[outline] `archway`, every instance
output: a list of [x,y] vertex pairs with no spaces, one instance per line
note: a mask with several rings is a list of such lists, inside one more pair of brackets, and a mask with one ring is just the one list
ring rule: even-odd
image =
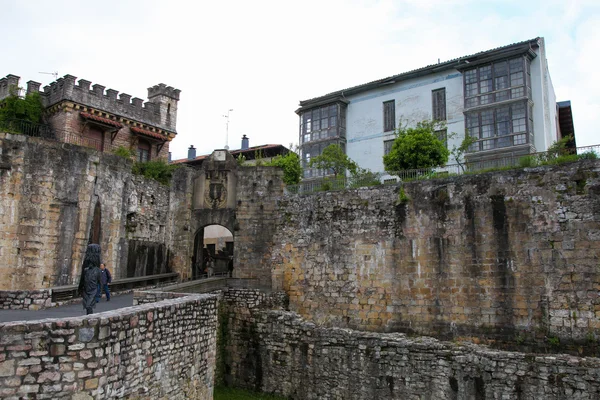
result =
[[232,272],[233,266],[234,241],[232,232],[224,226],[216,224],[212,224],[199,229],[195,236],[194,245],[194,253],[192,271],[193,279],[205,278],[215,276],[228,276]]

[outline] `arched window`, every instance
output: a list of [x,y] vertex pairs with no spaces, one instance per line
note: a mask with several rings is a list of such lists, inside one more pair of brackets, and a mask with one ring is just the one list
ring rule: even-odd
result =
[[147,141],[143,139],[140,138],[138,143],[137,154],[138,155],[137,160],[140,162],[146,162],[150,160],[151,156],[151,144]]

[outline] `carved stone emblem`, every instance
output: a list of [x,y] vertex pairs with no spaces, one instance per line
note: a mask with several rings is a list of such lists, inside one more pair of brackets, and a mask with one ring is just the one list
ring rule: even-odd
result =
[[207,205],[211,208],[216,209],[225,208],[227,200],[227,190],[225,185],[221,182],[213,182],[211,181],[207,187],[205,194],[205,201]]

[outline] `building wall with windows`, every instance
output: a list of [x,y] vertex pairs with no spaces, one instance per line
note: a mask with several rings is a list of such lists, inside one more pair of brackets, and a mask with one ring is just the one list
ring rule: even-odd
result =
[[[449,149],[459,145],[467,133],[477,139],[464,157],[469,161],[484,160],[523,155],[546,150],[558,138],[556,98],[549,73],[543,37],[525,41],[440,63],[300,102],[300,108],[296,111],[300,118],[300,148],[305,165],[322,151],[325,144],[339,143],[351,159],[374,172],[384,172],[383,155],[389,151],[399,125],[411,127],[424,120],[437,120],[446,123],[446,130],[437,132]],[[341,125],[336,136],[329,134],[326,141],[320,132],[315,136],[315,110],[337,105]],[[310,170],[305,173],[305,180],[325,175],[328,171],[320,171],[316,174]],[[448,164],[457,162],[451,157]]]
[[[434,119],[434,99],[439,99],[438,94],[445,92],[445,107],[436,107],[436,111],[442,108],[445,112],[438,117],[447,123],[447,132],[455,132],[457,136],[448,138],[448,147],[461,141],[458,139],[464,137],[464,117],[462,111],[463,88],[461,74],[455,70],[447,70],[427,76],[391,84],[385,87],[347,97],[349,101],[347,112],[347,155],[363,168],[367,168],[373,171],[383,172],[383,156],[395,138],[395,130],[400,126],[415,126],[419,121]],[[395,114],[392,119],[389,114]]]

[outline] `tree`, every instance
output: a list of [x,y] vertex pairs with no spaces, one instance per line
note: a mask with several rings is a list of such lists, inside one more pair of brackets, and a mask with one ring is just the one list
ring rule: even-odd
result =
[[399,127],[396,133],[397,137],[394,142],[390,153],[383,157],[385,170],[391,175],[403,170],[412,169],[432,168],[443,165],[447,162],[450,153],[444,144],[436,137],[435,132],[439,127],[438,123],[431,121],[424,121],[419,123],[413,128]]
[[[464,138],[459,146],[454,145],[450,153],[453,157],[457,165],[459,165],[464,173],[464,165],[465,161],[463,160],[463,156],[468,150],[470,146],[474,144],[478,139],[472,136],[470,136],[467,131]],[[453,137],[457,134],[452,133],[450,137]]]
[[302,168],[300,162],[300,158],[297,153],[291,151],[284,155],[279,155],[272,159],[267,165],[270,166],[274,166],[282,168],[284,172],[283,182],[287,185],[293,185],[299,183],[302,175]]
[[324,148],[322,154],[311,159],[309,165],[309,166],[328,171],[332,171],[335,177],[348,171],[352,174],[356,174],[359,166],[345,154],[340,146],[336,144],[331,144]]

